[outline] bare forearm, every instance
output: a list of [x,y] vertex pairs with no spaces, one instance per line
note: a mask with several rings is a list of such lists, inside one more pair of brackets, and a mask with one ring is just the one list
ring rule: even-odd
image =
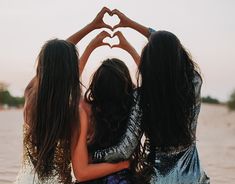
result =
[[105,163],[101,163],[99,164],[90,164],[82,168],[76,170],[75,168],[74,170],[74,174],[77,180],[81,182],[95,179],[103,177],[119,171],[123,169],[120,164],[116,163],[118,164]]
[[94,50],[95,48],[89,45],[88,45],[85,50],[83,54],[80,59],[79,68],[79,74],[81,77],[81,75],[88,60],[91,54]]
[[129,162],[121,162],[114,164],[107,163],[93,164],[89,164],[87,145],[87,141],[88,121],[89,121],[88,116],[88,115],[81,103],[79,106],[80,124],[80,130],[76,129],[74,129],[72,135],[71,154],[71,158],[74,174],[76,178],[80,181],[92,180],[94,179],[103,177],[110,174],[121,170],[129,167]]
[[103,28],[113,29],[112,28],[111,26],[104,23],[103,21],[103,17],[105,13],[107,13],[111,14],[111,12],[107,7],[103,7],[101,11],[97,14],[94,20],[82,29],[68,38],[67,41],[72,42],[70,43],[76,44],[85,36],[92,31],[96,29]]
[[111,47],[108,43],[104,43],[103,40],[106,37],[111,37],[111,35],[105,31],[103,31],[100,33],[89,43],[80,59],[79,70],[81,76],[82,73],[84,68],[91,53],[98,47],[106,45],[107,46]]
[[129,27],[136,30],[137,31],[143,35],[148,39],[150,35],[149,29],[146,27],[130,19],[129,22]]
[[112,13],[118,16],[120,20],[119,25],[118,23],[115,27],[114,25],[114,29],[121,27],[129,27],[136,30],[137,31],[143,35],[147,38],[149,38],[150,34],[148,28],[136,22],[129,18],[124,14],[117,9],[116,9],[112,11]]
[[76,44],[84,37],[92,31],[95,29],[93,28],[92,24],[89,24],[74,34],[72,35],[68,38],[66,40],[74,44]]
[[131,46],[130,46],[128,50],[128,52],[132,57],[137,65],[138,67],[140,63],[140,57],[136,50]]

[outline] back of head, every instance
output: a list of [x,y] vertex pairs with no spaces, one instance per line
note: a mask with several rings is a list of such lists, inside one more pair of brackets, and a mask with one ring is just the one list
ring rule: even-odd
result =
[[141,64],[139,68],[139,71],[141,75],[142,83],[140,90],[141,98],[141,106],[144,112],[143,119],[143,125],[147,135],[148,136],[153,147],[158,147],[164,150],[170,147],[186,146],[191,144],[194,138],[191,128],[191,124],[194,117],[193,109],[195,102],[195,98],[193,81],[195,69],[195,65],[187,52],[183,47],[177,37],[172,33],[165,31],[159,31],[151,35],[149,42],[143,50],[141,58]]
[[[94,123],[95,135],[93,143],[91,147],[93,149],[105,147],[112,145],[117,142],[120,138],[126,127],[126,124],[132,102],[133,84],[127,67],[121,60],[113,58],[114,59],[108,59],[104,61],[94,74],[90,85],[86,93],[86,101],[91,104],[92,110],[92,122]],[[109,139],[106,138],[109,137]]]
[[71,128],[78,120],[78,106],[80,94],[78,63],[78,57],[76,49],[74,45],[65,41],[55,39],[47,42],[40,51],[38,58],[37,71],[35,89],[35,97],[29,119],[30,129],[25,139],[25,143],[29,149],[28,148],[28,153],[35,167],[36,172],[41,180],[43,180],[55,174],[58,174],[60,180],[65,183],[71,181],[70,168],[70,146]]

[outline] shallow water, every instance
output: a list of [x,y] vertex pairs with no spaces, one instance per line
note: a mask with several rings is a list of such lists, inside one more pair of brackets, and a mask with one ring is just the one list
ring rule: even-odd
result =
[[8,111],[4,111],[0,112],[0,166],[0,184],[7,184],[12,183],[15,179],[18,172],[22,156],[22,128],[23,118],[22,111],[20,110],[12,110]]
[[[235,178],[234,174],[235,172],[235,113],[229,113],[225,107],[221,106],[216,106],[203,104],[200,115],[197,133],[197,142],[201,163],[210,177],[212,184],[234,184]],[[23,116],[21,110],[12,110],[8,111],[0,111],[0,180],[0,184],[7,184],[12,183],[15,179],[21,163],[22,153],[22,130]]]

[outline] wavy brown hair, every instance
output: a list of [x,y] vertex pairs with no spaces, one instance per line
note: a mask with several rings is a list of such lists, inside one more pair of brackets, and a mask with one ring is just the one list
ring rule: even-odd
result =
[[127,122],[133,101],[133,94],[132,96],[134,86],[131,79],[129,71],[126,65],[119,59],[114,58],[112,59],[108,59],[104,61],[94,74],[90,85],[88,89],[85,94],[85,99],[91,106],[92,114],[91,118],[94,128],[94,136],[91,143],[89,147],[92,153],[98,149],[103,149],[113,145],[117,144],[127,127]]
[[54,39],[47,42],[42,48],[38,56],[37,73],[33,85],[31,95],[26,102],[27,116],[29,128],[28,128],[24,139],[25,151],[26,154],[34,165],[35,171],[41,181],[44,181],[49,178],[57,176],[61,183],[71,183],[71,158],[70,154],[71,132],[72,127],[78,127],[78,123],[79,119],[78,114],[78,106],[80,95],[79,75],[78,66],[78,56],[77,51],[74,45],[63,40]]

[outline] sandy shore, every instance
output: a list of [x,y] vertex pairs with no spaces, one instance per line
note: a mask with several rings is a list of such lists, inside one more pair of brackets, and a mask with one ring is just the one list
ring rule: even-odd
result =
[[[211,184],[234,184],[235,178],[235,112],[229,112],[225,106],[203,104],[199,118],[197,133],[197,141],[200,159],[202,165],[211,179]],[[16,177],[17,173],[19,169],[22,152],[22,125],[23,119],[21,110],[12,110],[8,111],[1,111],[0,114],[0,164],[0,184],[9,184],[13,182]]]
[[229,112],[227,108],[224,106],[213,105],[203,104],[199,118],[197,133],[198,145],[199,152],[202,164],[211,179],[211,184],[235,184],[235,174],[234,176],[235,170],[235,112]]

